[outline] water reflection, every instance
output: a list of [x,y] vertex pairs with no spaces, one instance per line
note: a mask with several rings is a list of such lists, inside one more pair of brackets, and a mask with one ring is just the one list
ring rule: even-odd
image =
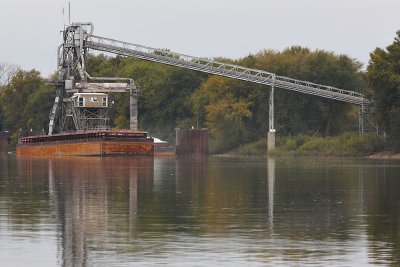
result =
[[2,153],[0,153],[0,179],[3,178],[8,177],[8,158],[6,154]]
[[48,264],[39,261],[42,266],[85,266],[118,264],[127,267],[133,262],[155,264],[188,264],[201,261],[204,265],[261,264],[306,265],[310,264],[325,265],[334,262],[342,262],[346,265],[378,263],[393,264],[400,262],[400,196],[399,163],[390,161],[310,159],[236,158],[213,158],[194,160],[143,157],[119,158],[74,157],[47,159],[0,159],[0,260],[7,265],[15,265],[17,250],[30,248],[29,240],[42,240],[41,251],[49,251],[46,257],[54,261]]
[[274,200],[274,194],[275,174],[275,159],[273,158],[269,158],[267,159],[268,177],[268,218],[269,229],[272,235],[273,227],[273,220]]
[[[39,266],[52,266],[56,265],[71,266],[81,266],[92,265],[93,261],[91,257],[116,240],[121,232],[124,237],[135,238],[138,209],[138,188],[144,192],[152,191],[153,177],[153,158],[86,158],[79,158],[29,159],[20,158],[16,161],[0,161],[1,170],[0,183],[0,232],[5,229],[11,229],[15,238],[15,248],[28,244],[31,234],[33,239],[40,232],[46,233],[40,238],[46,241],[46,246],[40,246],[43,255],[50,252],[52,247],[58,247],[53,255],[56,259],[47,265],[39,261],[35,264]],[[17,266],[16,261],[19,256],[14,254],[18,251],[7,244],[7,248],[3,237],[0,241],[0,251],[4,251],[8,261],[4,261],[0,252],[0,262],[6,266]],[[3,219],[2,214],[8,214],[9,218]],[[17,240],[26,240],[22,244]],[[51,259],[49,255],[42,256]],[[9,168],[2,168],[8,164]]]
[[[125,231],[133,236],[136,230],[137,210],[137,196],[138,184],[145,186],[152,183],[153,175],[153,159],[149,157],[137,158],[70,158],[49,160],[49,183],[50,191],[55,194],[52,198],[56,199],[56,205],[62,234],[61,239],[63,265],[85,266],[89,255],[88,251],[91,246],[103,243],[108,231]],[[115,221],[112,216],[123,217],[123,220]],[[123,202],[115,202],[114,199],[121,199]]]

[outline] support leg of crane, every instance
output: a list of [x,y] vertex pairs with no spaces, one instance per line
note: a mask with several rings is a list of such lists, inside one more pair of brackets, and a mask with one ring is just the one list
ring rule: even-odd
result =
[[365,112],[364,105],[361,105],[359,109],[359,135],[361,136],[365,134],[364,125],[364,116]]
[[130,129],[133,130],[138,130],[137,116],[138,110],[137,104],[138,98],[138,94],[135,89],[130,88]]

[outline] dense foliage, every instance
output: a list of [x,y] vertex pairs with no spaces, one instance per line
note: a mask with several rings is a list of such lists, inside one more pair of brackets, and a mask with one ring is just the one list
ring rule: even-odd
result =
[[[268,129],[268,102],[270,89],[264,86],[218,77],[210,77],[193,96],[195,111],[214,135],[216,137],[223,137],[223,142],[218,142],[214,149],[218,151],[225,150],[244,143],[264,137]],[[295,46],[280,52],[266,50],[234,62],[233,63],[249,67],[261,69],[285,76],[333,86],[350,90],[361,91],[365,86],[362,75],[360,63],[344,55],[339,56],[329,52],[318,50],[313,52],[308,49]],[[357,107],[347,104],[318,97],[300,94],[284,90],[276,90],[275,99],[275,124],[278,132],[282,135],[291,135],[302,134],[327,136],[339,134],[344,131],[357,130]]]
[[41,77],[39,72],[35,70],[28,71],[18,70],[10,80],[10,82],[3,86],[0,95],[0,126],[0,130],[8,130],[12,135],[13,143],[16,143],[17,135],[19,129],[28,130],[32,129],[36,130],[47,129],[48,125],[48,115],[51,107],[54,100],[55,92],[54,88],[46,84],[45,80]]
[[[101,55],[89,57],[89,73],[94,76],[132,77],[143,90],[139,103],[139,127],[163,138],[172,139],[173,131],[175,127],[207,127],[214,138],[212,151],[223,151],[264,137],[268,129],[268,100],[270,91],[268,87],[221,77],[207,75],[188,70],[176,68],[119,56],[112,58]],[[314,51],[296,46],[280,52],[268,50],[238,60],[222,59],[218,60],[253,68],[263,69],[277,74],[351,90],[360,91],[365,87],[362,76],[360,63],[344,55],[339,55],[321,50]],[[303,134],[334,135],[347,130],[355,130],[357,126],[357,108],[351,105],[312,96],[304,95],[283,90],[276,90],[276,123],[278,132],[284,135]],[[129,104],[126,95],[116,93],[113,97],[115,103],[111,111],[111,117],[115,127],[120,128],[128,127]]]
[[395,145],[398,151],[400,148],[400,31],[398,31],[393,43],[386,47],[386,49],[377,48],[371,53],[370,57],[371,59],[366,74],[369,85],[371,91],[369,92],[373,99],[378,121],[381,128],[387,132],[389,138]]

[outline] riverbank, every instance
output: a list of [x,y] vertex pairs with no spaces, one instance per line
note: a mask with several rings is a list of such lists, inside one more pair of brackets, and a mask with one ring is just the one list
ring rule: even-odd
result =
[[[276,148],[273,150],[268,152],[268,155],[279,157],[295,156],[314,157],[360,157],[383,158],[400,158],[400,154],[391,153],[389,149],[381,138],[374,135],[368,135],[360,136],[354,133],[345,133],[338,136],[332,137],[306,136],[302,135],[286,137],[278,137],[276,141]],[[240,156],[267,156],[267,143],[265,138],[253,143],[244,145],[228,153],[230,154]]]
[[400,153],[396,153],[389,151],[384,151],[376,153],[367,156],[367,158],[376,159],[400,159]]

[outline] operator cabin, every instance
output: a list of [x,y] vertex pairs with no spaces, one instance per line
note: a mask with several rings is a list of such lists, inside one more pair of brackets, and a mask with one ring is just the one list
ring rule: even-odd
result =
[[74,103],[74,107],[93,108],[107,108],[108,106],[108,95],[104,93],[74,93],[73,98],[72,96]]

